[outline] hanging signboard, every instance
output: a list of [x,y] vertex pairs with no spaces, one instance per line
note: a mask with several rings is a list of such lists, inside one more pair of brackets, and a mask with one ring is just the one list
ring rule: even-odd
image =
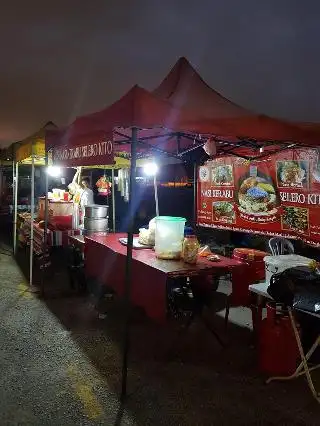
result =
[[69,139],[65,138],[66,144],[53,147],[52,154],[52,158],[53,164],[67,167],[86,166],[109,165],[114,165],[114,148],[112,131],[109,133],[89,134],[80,138],[78,137],[74,142],[72,138]]
[[45,157],[45,147],[44,138],[31,138],[27,140],[26,141],[26,142],[20,145],[16,150],[15,155],[15,159],[17,162],[21,162],[32,158],[32,153],[36,158],[41,157],[41,158]]
[[310,244],[320,245],[320,156],[318,150],[310,149],[283,151],[264,160],[256,161],[250,161],[235,157],[222,157],[209,161],[198,169],[197,225],[206,227],[261,234],[269,236],[283,236],[289,238],[299,238]]

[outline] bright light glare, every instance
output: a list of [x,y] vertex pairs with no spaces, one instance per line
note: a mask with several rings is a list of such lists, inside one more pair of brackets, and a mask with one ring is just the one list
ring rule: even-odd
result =
[[153,176],[157,174],[158,170],[158,166],[157,164],[153,162],[154,163],[149,163],[145,164],[143,168],[146,175]]
[[61,168],[57,166],[50,166],[47,168],[47,172],[50,176],[55,177],[59,177],[61,174]]

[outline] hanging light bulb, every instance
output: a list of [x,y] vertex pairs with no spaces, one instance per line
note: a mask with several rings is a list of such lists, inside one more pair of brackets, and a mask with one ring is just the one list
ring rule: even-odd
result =
[[216,141],[210,138],[209,138],[204,145],[203,148],[207,155],[211,157],[214,157],[217,153]]
[[155,176],[157,174],[158,170],[158,165],[156,163],[152,162],[144,165],[143,169],[145,174],[149,176]]
[[50,176],[55,177],[59,177],[61,174],[61,168],[56,166],[50,166],[47,168],[47,172]]

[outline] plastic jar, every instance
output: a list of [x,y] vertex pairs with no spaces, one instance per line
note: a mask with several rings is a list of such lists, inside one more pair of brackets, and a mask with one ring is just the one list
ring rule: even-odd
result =
[[184,240],[183,244],[182,257],[184,261],[185,262],[191,264],[195,264],[197,261],[199,247],[199,243],[195,235],[187,235]]

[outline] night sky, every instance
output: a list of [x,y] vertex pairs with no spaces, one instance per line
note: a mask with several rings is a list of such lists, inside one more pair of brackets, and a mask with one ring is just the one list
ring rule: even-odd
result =
[[38,0],[18,1],[1,2],[0,29],[0,142],[3,147],[13,141],[24,138],[50,120],[59,125],[67,124],[77,116],[103,108],[118,98],[135,83],[150,89],[156,86],[180,56],[186,56],[210,85],[224,96],[245,107],[261,113],[302,121],[320,121],[319,79],[320,75],[320,3],[315,0],[269,0],[264,2],[255,0],[179,0],[113,0],[93,0],[89,1],[69,0],[42,1]]

